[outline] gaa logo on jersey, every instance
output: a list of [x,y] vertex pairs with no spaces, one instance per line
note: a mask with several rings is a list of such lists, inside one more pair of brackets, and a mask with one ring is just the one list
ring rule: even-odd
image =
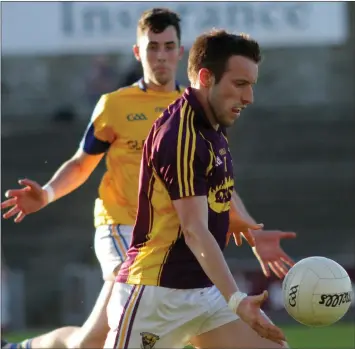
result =
[[147,117],[142,113],[130,113],[132,114],[128,114],[126,118],[127,118],[127,120],[131,122],[132,121],[142,121],[147,120]]

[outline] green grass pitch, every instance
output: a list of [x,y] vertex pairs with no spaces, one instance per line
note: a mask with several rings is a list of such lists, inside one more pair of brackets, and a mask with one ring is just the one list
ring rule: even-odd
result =
[[[344,324],[340,323],[329,327],[321,328],[308,328],[304,326],[297,325],[291,326],[287,326],[281,327],[285,332],[289,343],[292,349],[355,349],[355,324],[353,323]],[[45,332],[46,331],[31,331],[24,333],[9,333],[6,337],[7,340],[14,342],[18,342]]]

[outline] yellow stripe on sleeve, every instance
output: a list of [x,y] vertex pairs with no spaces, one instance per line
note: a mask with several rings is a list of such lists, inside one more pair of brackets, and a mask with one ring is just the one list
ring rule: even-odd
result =
[[194,119],[193,114],[190,119],[190,127],[192,140],[190,162],[189,160],[190,172],[190,182],[191,194],[192,196],[195,195],[194,186],[194,176],[193,163],[195,158],[196,144],[196,134],[195,129],[193,123]]
[[[194,117],[194,112],[190,106],[185,102],[181,110],[181,117],[179,126],[177,146],[177,172],[179,191],[180,197],[184,197],[194,195],[194,189],[193,184],[194,178],[193,163],[195,154],[196,146],[196,133],[194,129],[193,121]],[[185,140],[183,143],[183,137],[185,134]],[[190,142],[191,144],[191,150],[190,147]]]
[[182,170],[183,174],[184,182],[185,196],[189,196],[190,194],[189,186],[188,173],[188,161],[190,137],[191,134],[189,124],[190,124],[191,112],[191,107],[187,107],[187,113],[184,117],[185,121],[185,142],[183,150],[184,153]]
[[176,167],[178,180],[179,192],[180,197],[184,196],[183,195],[182,179],[181,170],[181,159],[182,139],[183,129],[184,117],[186,112],[187,106],[187,102],[185,101],[181,109],[180,121],[178,133],[177,148],[177,162]]

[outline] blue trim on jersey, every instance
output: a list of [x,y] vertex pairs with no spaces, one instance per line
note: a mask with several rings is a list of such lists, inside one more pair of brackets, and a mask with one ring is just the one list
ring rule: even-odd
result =
[[[145,92],[147,91],[147,87],[144,81],[144,80],[143,76],[141,79],[139,79],[137,83],[139,88],[143,91]],[[176,91],[181,92],[181,89],[179,84],[176,80],[175,85],[175,87]]]
[[108,142],[102,141],[96,138],[94,134],[94,127],[93,123],[90,123],[86,131],[80,144],[80,146],[85,152],[86,153],[90,155],[95,155],[105,153],[109,148],[111,144]]
[[138,87],[143,91],[146,92],[147,90],[146,85],[144,81],[144,78],[140,78],[142,79],[139,79],[138,83]]

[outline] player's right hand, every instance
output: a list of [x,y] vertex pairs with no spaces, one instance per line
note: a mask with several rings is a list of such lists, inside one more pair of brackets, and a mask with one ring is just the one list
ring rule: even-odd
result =
[[48,197],[47,193],[37,182],[27,179],[19,180],[19,184],[25,187],[18,189],[12,189],[8,190],[5,194],[7,200],[1,203],[1,211],[7,208],[11,208],[7,212],[3,214],[3,219],[8,219],[16,215],[13,222],[18,223],[24,219],[26,215],[33,213],[45,207],[48,203]]
[[278,327],[274,325],[265,317],[260,308],[263,303],[267,299],[268,295],[267,291],[264,291],[262,294],[254,296],[248,296],[241,301],[237,309],[237,315],[246,323],[251,327],[262,337],[270,340],[283,346],[286,340],[284,335],[282,331]]

